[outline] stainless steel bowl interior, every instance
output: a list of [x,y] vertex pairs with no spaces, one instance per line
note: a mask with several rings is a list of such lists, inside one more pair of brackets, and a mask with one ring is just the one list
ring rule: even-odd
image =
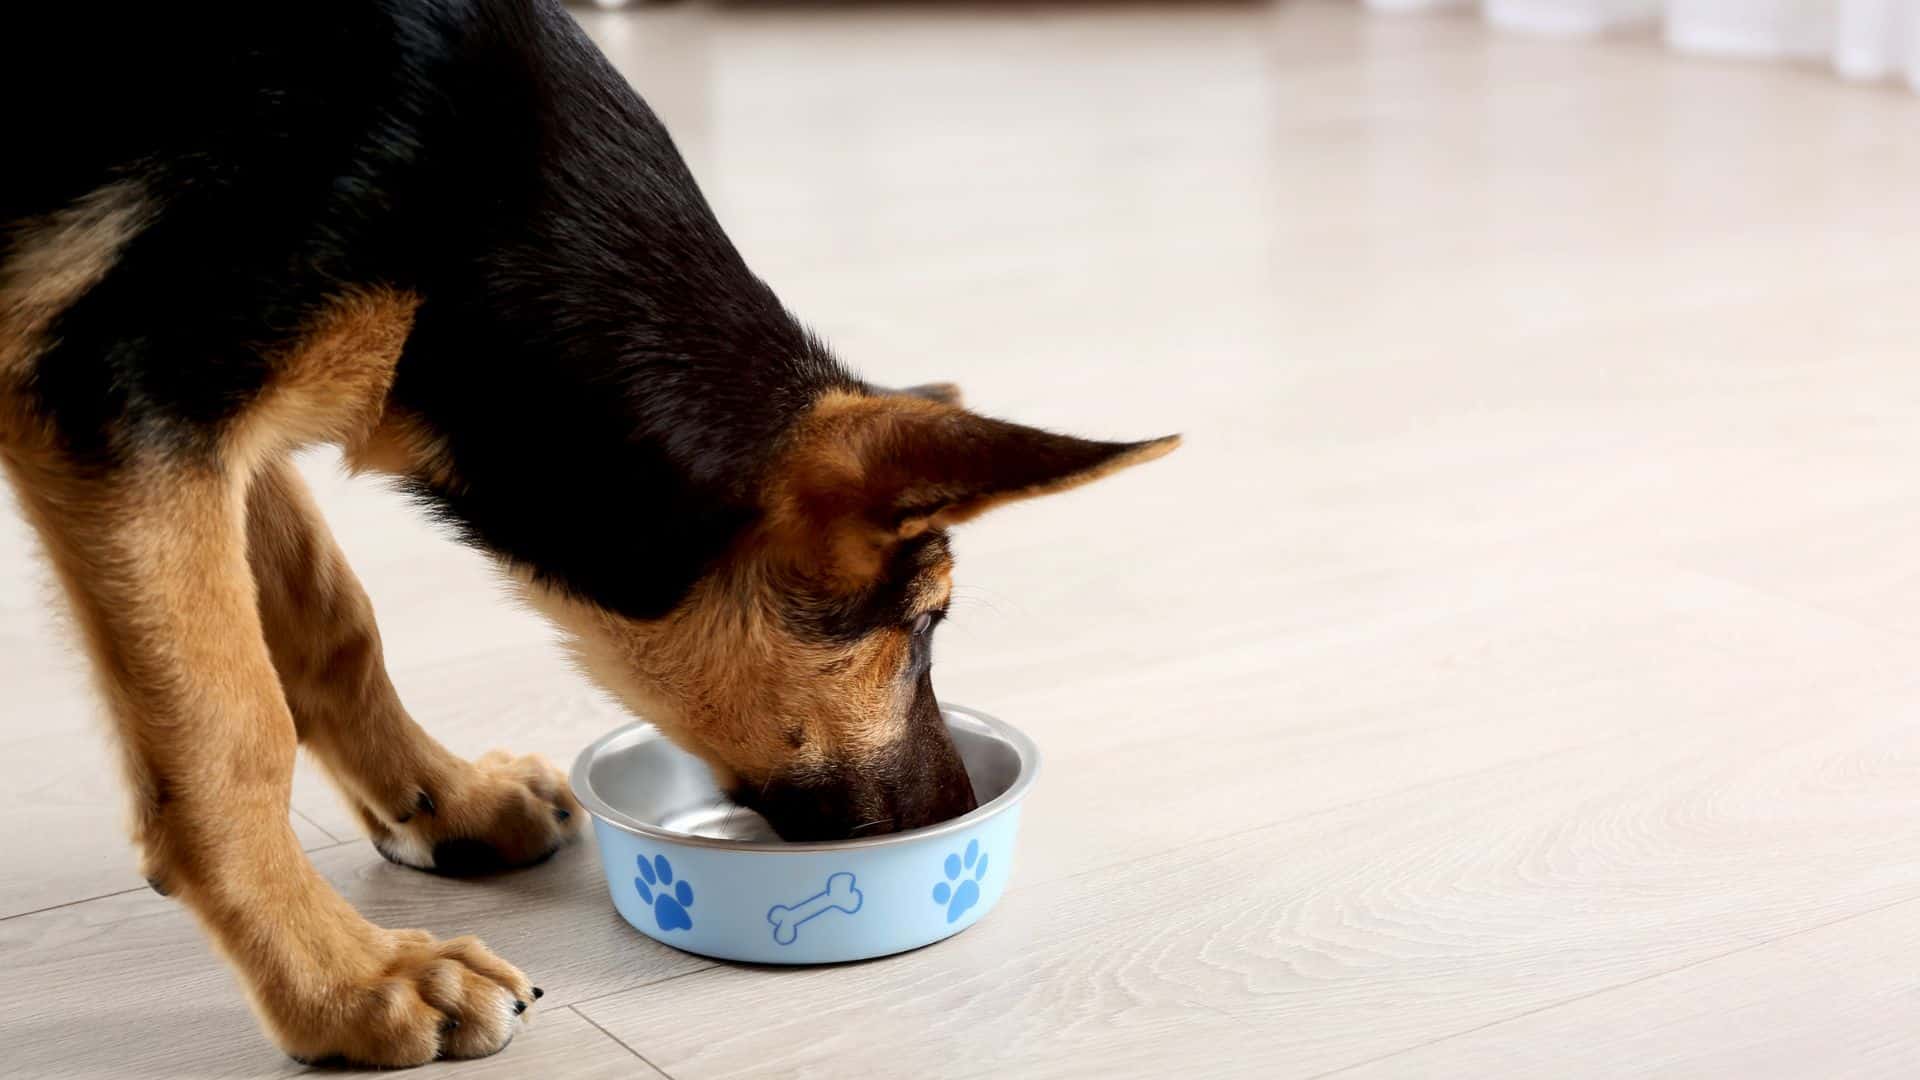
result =
[[619,828],[648,836],[704,846],[797,851],[897,843],[963,827],[999,810],[1022,795],[1038,769],[1037,749],[1022,733],[992,718],[950,706],[944,712],[954,741],[973,784],[980,807],[967,815],[922,829],[845,841],[784,844],[758,814],[730,801],[718,789],[706,764],[676,746],[649,724],[620,728],[583,751],[571,777],[575,792],[589,810]]

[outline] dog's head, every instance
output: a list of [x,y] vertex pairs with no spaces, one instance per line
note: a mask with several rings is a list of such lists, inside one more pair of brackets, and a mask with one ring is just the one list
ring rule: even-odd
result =
[[563,593],[536,592],[535,599],[569,634],[582,664],[608,689],[708,763],[725,792],[762,815],[787,840],[834,839],[919,827],[973,809],[975,795],[940,713],[930,678],[932,638],[953,592],[947,527],[1008,501],[1064,490],[1169,452],[1177,437],[1132,444],[1087,441],[987,418],[961,408],[950,393],[936,390],[916,396],[835,392],[817,401],[787,434],[766,472],[757,521],[673,612],[660,619],[632,619]]

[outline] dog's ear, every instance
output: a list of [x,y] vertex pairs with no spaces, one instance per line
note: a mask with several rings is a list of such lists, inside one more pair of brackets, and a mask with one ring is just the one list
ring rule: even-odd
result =
[[887,551],[901,540],[954,524],[1011,501],[1063,491],[1167,454],[1179,444],[1179,435],[1139,442],[1108,442],[1088,440],[986,417],[949,404],[914,397],[836,395],[822,401],[808,417],[772,480],[771,518],[788,526],[791,539],[809,538],[813,556],[826,559],[834,577],[857,582],[877,572]]

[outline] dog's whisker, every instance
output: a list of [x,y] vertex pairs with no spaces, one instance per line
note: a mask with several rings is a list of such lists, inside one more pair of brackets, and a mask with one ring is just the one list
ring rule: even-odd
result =
[[980,587],[956,585],[952,594],[950,602],[950,608],[968,608],[979,607],[984,608],[996,614],[1004,614],[1004,609],[995,602],[996,597],[991,591]]
[[727,813],[723,816],[717,831],[723,835],[727,835],[727,831],[733,818],[742,807],[739,803],[732,801],[723,793],[713,802],[716,807],[723,805],[728,806]]
[[891,824],[894,820],[893,816],[889,816],[870,821],[855,827],[851,830],[849,835],[856,835],[864,830],[875,826]]
[[[718,827],[719,832],[725,836],[735,814],[744,808],[744,804],[740,802],[731,800],[723,793],[716,801],[716,805],[723,803],[731,803],[728,811]],[[759,796],[764,798],[773,781],[771,774],[763,785]]]

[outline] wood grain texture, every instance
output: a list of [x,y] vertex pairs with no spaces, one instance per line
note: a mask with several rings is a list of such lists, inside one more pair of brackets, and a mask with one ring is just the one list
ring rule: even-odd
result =
[[[146,889],[127,827],[127,808],[118,755],[111,745],[111,728],[63,632],[12,629],[29,620],[0,613],[0,708],[0,851],[0,918],[129,889]],[[300,844],[310,850],[331,846],[337,837],[295,810],[290,819]],[[5,551],[23,552],[24,544]],[[15,561],[0,555],[0,564]]]
[[[1186,433],[1168,460],[1087,490],[1010,508],[958,532],[957,604],[937,643],[939,692],[1022,724],[1047,754],[1003,906],[953,941],[884,961],[801,971],[714,965],[646,942],[612,915],[590,847],[490,882],[445,882],[379,862],[321,778],[303,769],[293,799],[327,874],[376,921],[481,936],[546,988],[538,1025],[497,1058],[439,1071],[505,1076],[722,1076],[1600,1075],[1903,1076],[1920,1070],[1909,1010],[1920,891],[1920,531],[1919,314],[1909,296],[1920,262],[1920,117],[1909,101],[1769,67],[1690,63],[1633,40],[1585,48],[1485,34],[1474,20],[1369,18],[1346,4],[684,5],[580,17],[662,114],[747,259],[866,376],[894,385],[953,378],[987,412],[1106,438]],[[0,915],[64,904],[0,921],[0,1073],[28,1076],[260,1075],[284,1068],[183,912],[132,884],[106,745],[13,517],[0,517]],[[462,754],[504,746],[566,759],[623,715],[566,668],[537,619],[505,602],[484,559],[454,547],[380,484],[346,480],[322,453],[303,467],[379,612],[396,684],[416,719]]]
[[[208,950],[188,913],[144,889],[0,921],[0,964],[8,975],[0,994],[9,1010],[7,1052],[0,1056],[1,1076],[251,1076],[298,1070],[257,1033],[238,982]],[[709,962],[651,944],[618,919],[605,899],[606,886],[590,846],[568,849],[538,871],[479,881],[447,880],[386,863],[364,842],[317,851],[315,864],[367,917],[386,925],[422,928],[444,936],[471,932],[522,968],[546,993],[534,1013],[536,1024],[497,1059],[499,1071],[474,1075],[522,1076],[534,1061],[560,1075],[647,1075],[637,1058],[589,1025],[568,1020],[570,1002],[648,985],[708,966]]]
[[1920,1053],[1920,1028],[1913,1023],[1914,957],[1920,953],[1920,904],[1907,901],[1494,1025],[1334,1074],[1351,1079],[1511,1076],[1612,1077],[1627,1072],[1675,1077],[1835,1076],[1910,1077]]
[[[581,1010],[627,1041],[674,1077],[855,1075],[1153,1075],[1182,1071],[1307,1077],[1711,958],[1914,896],[1920,888],[1920,800],[1910,726],[1904,719],[1839,708],[1827,724],[1733,717],[1683,730],[1630,736],[1186,847],[1085,875],[1035,886],[1018,867],[1015,887],[992,917],[954,941],[884,963],[785,974],[721,968],[674,981],[671,995],[644,991],[586,1003]],[[995,1047],[990,1061],[972,1056],[974,1045]],[[750,1029],[736,1023],[740,1010],[760,1018]]]

